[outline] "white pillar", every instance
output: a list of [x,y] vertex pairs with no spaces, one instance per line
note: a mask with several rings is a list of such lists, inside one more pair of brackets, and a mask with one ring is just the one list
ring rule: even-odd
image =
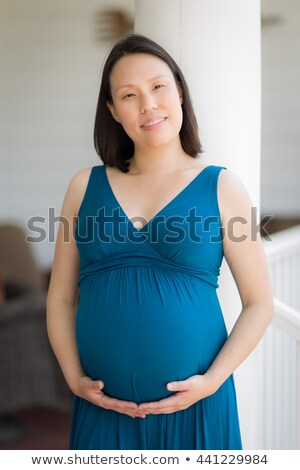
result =
[[[239,175],[250,193],[254,206],[259,207],[260,187],[260,140],[261,118],[261,71],[260,32],[260,0],[135,0],[135,32],[146,35],[160,44],[172,55],[181,68],[187,80],[195,109],[199,127],[200,136],[205,152],[201,157],[206,162],[224,166]],[[255,362],[256,352],[253,352],[235,374],[244,449],[260,448],[257,439],[257,395]],[[218,292],[229,332],[240,311],[241,304],[236,287],[227,265],[224,259],[221,273]]]

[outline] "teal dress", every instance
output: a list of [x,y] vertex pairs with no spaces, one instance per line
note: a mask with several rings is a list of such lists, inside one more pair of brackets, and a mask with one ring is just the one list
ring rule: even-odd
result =
[[[214,165],[207,166],[178,194],[147,223],[138,230],[120,206],[111,188],[104,164],[92,167],[85,194],[79,210],[75,236],[80,259],[79,298],[76,321],[76,336],[82,366],[88,376],[104,382],[104,392],[111,397],[141,403],[160,400],[175,393],[166,390],[166,384],[171,381],[184,380],[196,374],[204,374],[209,368],[228,336],[217,294],[219,270],[223,259],[222,233],[217,194],[218,173],[227,168]],[[154,449],[178,450],[197,449],[242,449],[234,381],[232,374],[214,394],[197,402],[186,409],[168,414],[148,415],[144,418],[136,418],[97,406],[79,397],[74,397],[69,449],[119,450]]]

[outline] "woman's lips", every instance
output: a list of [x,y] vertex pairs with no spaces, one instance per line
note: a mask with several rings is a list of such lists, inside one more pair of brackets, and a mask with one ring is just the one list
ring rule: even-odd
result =
[[161,117],[163,118],[157,118],[150,121],[149,121],[141,126],[144,130],[151,130],[156,129],[162,126],[165,122],[167,118],[165,117]]

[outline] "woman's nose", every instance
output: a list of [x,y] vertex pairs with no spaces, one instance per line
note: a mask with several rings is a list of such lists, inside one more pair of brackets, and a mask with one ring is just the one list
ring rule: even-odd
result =
[[158,106],[153,96],[144,96],[141,103],[141,113],[144,113],[153,109],[157,109]]

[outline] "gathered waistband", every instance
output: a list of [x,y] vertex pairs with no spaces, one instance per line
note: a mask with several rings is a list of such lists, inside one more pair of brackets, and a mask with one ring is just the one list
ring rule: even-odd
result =
[[87,265],[86,267],[82,266],[80,270],[79,286],[84,279],[89,276],[116,269],[120,269],[134,267],[150,267],[154,269],[158,269],[170,270],[187,274],[195,277],[210,284],[216,288],[219,287],[217,282],[220,271],[210,266],[185,266],[166,259],[161,258],[157,259],[143,256],[115,256]]

